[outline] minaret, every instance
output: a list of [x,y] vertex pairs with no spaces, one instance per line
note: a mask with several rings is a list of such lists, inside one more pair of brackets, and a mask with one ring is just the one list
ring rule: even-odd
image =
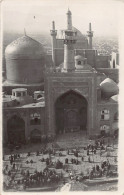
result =
[[87,31],[88,41],[88,49],[92,49],[92,43],[93,31],[91,29],[91,23],[89,23],[89,31]]
[[70,10],[68,8],[67,17],[67,30],[64,31],[64,68],[63,66],[64,71],[71,71],[75,70],[75,66],[74,53],[74,45],[76,41],[76,32],[72,30],[72,20],[71,15],[72,15]]
[[57,30],[55,30],[55,23],[56,22],[52,21],[52,30],[50,30],[51,35],[52,39],[52,60],[54,68],[55,68],[56,65],[55,60],[55,52],[56,44],[56,40]]

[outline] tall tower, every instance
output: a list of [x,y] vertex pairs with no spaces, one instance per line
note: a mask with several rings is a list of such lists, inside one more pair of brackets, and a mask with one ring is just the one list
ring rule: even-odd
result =
[[63,31],[64,35],[64,68],[63,66],[64,71],[71,71],[75,70],[75,66],[74,53],[74,45],[76,41],[76,32],[72,30],[72,20],[71,15],[72,15],[70,10],[68,8],[67,17],[67,30],[65,30]]
[[50,30],[51,35],[52,39],[52,57],[53,67],[55,68],[56,65],[55,60],[55,52],[56,44],[56,40],[57,30],[55,30],[55,23],[56,22],[52,21],[52,30]]
[[87,31],[88,41],[88,49],[92,49],[92,43],[93,31],[91,29],[91,23],[89,23],[89,31]]

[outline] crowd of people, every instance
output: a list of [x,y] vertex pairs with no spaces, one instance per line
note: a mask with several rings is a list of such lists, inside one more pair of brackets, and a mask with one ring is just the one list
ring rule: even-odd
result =
[[[55,149],[52,144],[52,147],[50,148],[43,147],[40,151],[38,149],[35,153],[35,156],[40,156],[43,158],[39,158],[42,164],[43,161],[44,163],[46,168],[42,171],[38,171],[36,170],[32,173],[30,173],[30,168],[27,167],[27,170],[25,171],[20,167],[18,167],[16,162],[17,160],[21,160],[22,154],[18,153],[18,154],[9,155],[10,169],[8,164],[7,163],[3,170],[3,174],[8,176],[10,177],[12,182],[15,181],[14,179],[18,170],[21,172],[21,179],[19,179],[15,182],[19,185],[23,185],[24,188],[36,186],[44,186],[59,182],[62,178],[62,174],[59,174],[55,171],[58,169],[62,169],[68,173],[68,177],[71,179],[75,179],[76,181],[86,179],[91,179],[104,176],[110,176],[112,172],[111,169],[111,165],[108,159],[107,159],[99,164],[94,162],[93,157],[95,155],[101,155],[101,150],[107,151],[107,146],[110,146],[107,144],[106,146],[104,139],[100,139],[102,140],[96,140],[93,145],[91,143],[87,145],[84,149],[85,152],[80,152],[79,148],[73,149],[64,149],[64,156],[63,153],[63,149]],[[87,158],[89,163],[93,163],[90,165],[93,165],[88,174],[83,174],[83,176],[82,177],[80,173],[77,177],[77,175],[70,175],[70,171],[67,170],[69,169],[65,169],[65,166],[71,164],[78,165],[83,163],[87,163]],[[26,165],[35,163],[31,152],[29,151],[26,156],[27,160],[25,161]],[[54,162],[52,159],[52,156],[57,157],[59,158],[54,158]],[[63,161],[60,157],[65,156]],[[71,155],[71,158],[68,156]],[[12,172],[15,171],[15,173]]]

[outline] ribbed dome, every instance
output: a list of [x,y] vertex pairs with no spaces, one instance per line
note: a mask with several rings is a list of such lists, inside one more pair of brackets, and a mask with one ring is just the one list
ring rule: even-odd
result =
[[30,37],[26,35],[23,36],[14,41],[6,47],[5,54],[6,58],[13,59],[37,59],[41,58],[44,54],[44,50],[42,45],[38,42]]
[[102,95],[103,97],[108,98],[112,97],[114,95],[118,94],[119,90],[119,89],[117,85],[112,79],[108,78],[107,78],[102,82],[101,82],[100,86]]

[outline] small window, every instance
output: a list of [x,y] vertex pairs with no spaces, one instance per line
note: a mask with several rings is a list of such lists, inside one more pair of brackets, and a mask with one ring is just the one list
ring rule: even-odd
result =
[[17,97],[21,97],[21,93],[19,91],[17,94]]
[[27,93],[23,92],[23,96],[26,96],[26,94]]
[[104,132],[108,133],[110,129],[110,126],[108,125],[104,125],[100,126],[100,130],[102,131],[106,131]]
[[81,65],[81,61],[78,61],[78,65]]
[[113,60],[113,68],[115,68],[115,60]]
[[41,118],[39,113],[34,113],[30,115],[30,124],[33,125],[40,125],[41,123]]
[[110,117],[109,110],[105,109],[101,111],[101,120],[109,120]]

